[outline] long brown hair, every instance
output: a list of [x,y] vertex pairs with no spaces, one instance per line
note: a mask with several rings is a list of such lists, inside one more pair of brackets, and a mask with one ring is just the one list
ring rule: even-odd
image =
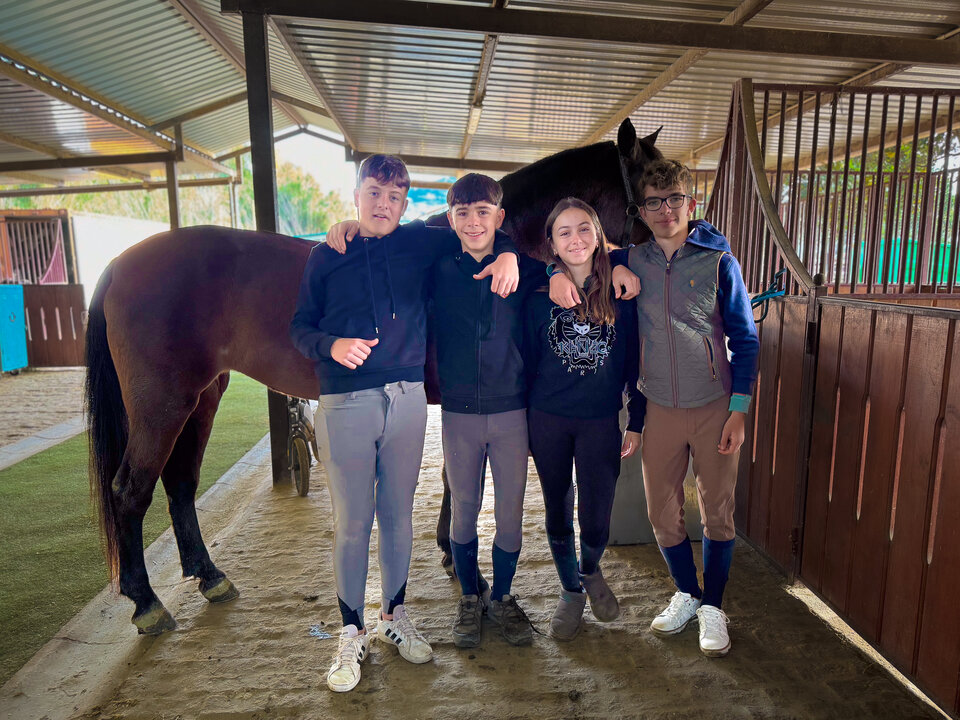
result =
[[[578,287],[581,303],[577,307],[577,315],[580,322],[587,319],[596,324],[604,323],[613,324],[616,318],[616,312],[611,293],[611,280],[612,270],[608,254],[605,236],[597,214],[590,205],[577,198],[567,197],[558,202],[548,216],[545,226],[545,233],[548,249],[552,238],[553,226],[560,214],[570,208],[580,209],[587,214],[594,226],[599,244],[593,254],[592,269],[586,291]],[[557,268],[561,270],[576,284],[569,269],[559,257],[554,257],[553,260]]]

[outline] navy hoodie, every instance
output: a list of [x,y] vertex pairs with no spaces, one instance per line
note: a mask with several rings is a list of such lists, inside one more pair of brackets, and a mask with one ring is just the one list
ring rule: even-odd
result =
[[521,281],[518,291],[503,299],[490,291],[492,278],[476,281],[472,276],[495,260],[491,254],[478,261],[463,251],[443,257],[434,267],[431,291],[437,348],[437,359],[442,409],[458,413],[492,414],[526,408],[526,385],[521,350],[523,338],[523,304],[528,290],[541,284],[545,276],[545,265],[524,255],[520,256]]
[[[401,226],[382,238],[357,236],[349,243],[345,254],[341,255],[323,243],[311,249],[301,282],[296,311],[290,325],[290,335],[299,352],[313,361],[322,394],[345,393],[379,386],[398,381],[422,382],[425,356],[427,282],[431,267],[442,255],[459,252],[460,241],[451,229],[428,227],[419,220]],[[331,355],[332,345],[338,338],[379,339],[364,364],[354,370],[335,362]],[[497,233],[495,252],[515,251],[514,245],[504,233]]]
[[646,400],[637,388],[639,370],[636,308],[633,301],[615,300],[616,318],[614,324],[595,324],[588,319],[584,322],[578,321],[576,308],[565,310],[552,302],[545,288],[531,294],[526,306],[524,356],[530,388],[529,406],[543,412],[566,417],[597,418],[617,413],[623,405],[623,392],[627,393],[629,418],[627,429],[638,432],[643,428]]

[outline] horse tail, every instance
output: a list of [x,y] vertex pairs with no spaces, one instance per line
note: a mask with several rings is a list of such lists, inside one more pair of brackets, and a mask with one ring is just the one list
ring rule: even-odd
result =
[[90,491],[92,500],[98,511],[103,548],[111,582],[115,582],[119,576],[118,519],[112,488],[112,482],[119,469],[128,440],[128,424],[117,373],[107,340],[107,325],[104,313],[104,297],[112,279],[112,266],[108,266],[98,283],[89,307],[85,341],[87,373],[85,387],[86,411],[88,430]]

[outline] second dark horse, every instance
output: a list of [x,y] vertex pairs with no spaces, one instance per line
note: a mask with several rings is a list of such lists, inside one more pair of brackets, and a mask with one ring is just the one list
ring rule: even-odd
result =
[[[288,325],[294,311],[300,279],[312,243],[296,238],[216,227],[192,227],[153,236],[124,252],[104,271],[90,305],[86,340],[88,372],[86,390],[90,434],[91,488],[98,507],[111,580],[119,580],[119,590],[136,604],[132,621],[141,633],[158,634],[175,627],[175,621],[151,588],[144,560],[142,524],[158,478],[164,483],[184,576],[199,578],[199,589],[210,602],[224,602],[239,595],[235,587],[211,561],[200,532],[194,503],[203,453],[230,370],[239,371],[286,395],[315,399],[319,389],[310,363],[297,352],[288,337]],[[628,207],[626,181],[634,194],[645,162],[660,155],[653,145],[657,134],[639,140],[629,119],[620,126],[617,143],[607,142],[562,152],[524,168],[502,179],[507,220],[504,227],[522,251],[538,246],[545,218],[557,199],[576,195],[595,207],[610,238],[620,238]],[[633,226],[633,240],[642,238],[638,224]]]

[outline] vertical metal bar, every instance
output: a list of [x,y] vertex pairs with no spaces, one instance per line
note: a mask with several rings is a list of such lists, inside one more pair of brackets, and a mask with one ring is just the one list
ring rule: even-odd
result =
[[169,222],[172,231],[181,227],[181,223],[179,201],[179,191],[177,173],[177,163],[171,159],[165,162],[166,170],[166,187],[168,203]]
[[[894,150],[894,158],[884,232],[884,245],[882,253],[883,258],[881,274],[882,282],[882,292],[887,293],[890,280],[890,268],[893,258],[893,249],[892,244],[896,215],[899,184],[899,174],[900,154],[902,142],[906,95],[901,94],[898,115],[896,144]],[[877,160],[882,161],[882,154]]]
[[885,149],[886,131],[889,106],[889,95],[884,92],[879,139],[879,146],[877,152],[877,164],[876,177],[874,185],[874,213],[871,219],[872,225],[868,247],[869,257],[867,293],[872,292],[875,284],[880,282],[878,270],[882,265],[883,250],[882,245],[883,230],[882,226],[884,191],[885,182],[883,171],[883,161]]
[[[901,205],[902,209],[901,237],[899,279],[898,292],[903,294],[908,268],[908,258],[910,254],[909,241],[913,237],[912,229],[914,214],[913,200],[916,171],[916,162],[918,150],[920,126],[923,96],[918,93],[914,119],[914,130],[907,183],[907,191]],[[919,267],[914,267],[914,274],[916,287],[915,292],[919,292]],[[919,248],[919,237],[917,243]]]
[[820,113],[821,107],[821,92],[817,91],[815,95],[815,103],[810,161],[810,177],[808,183],[807,202],[805,210],[805,224],[804,231],[805,243],[804,252],[805,264],[811,275],[816,275],[820,270],[813,268],[814,250],[813,246],[815,241],[813,223],[814,208],[819,192],[819,184],[816,171],[817,163]]
[[[253,176],[254,204],[257,230],[277,232],[277,209],[270,70],[266,18],[263,14],[244,12],[242,16],[247,84],[247,95]],[[273,479],[274,483],[289,479],[289,472],[286,459],[289,427],[286,396],[268,390],[268,403]]]
[[940,187],[936,213],[937,220],[934,234],[937,240],[934,262],[932,283],[936,293],[940,288],[940,275],[941,263],[946,260],[946,241],[942,234],[945,229],[945,217],[944,212],[947,207],[947,194],[950,169],[949,167],[950,147],[956,96],[951,94],[948,105],[947,124],[944,139],[944,165],[940,179]]
[[852,260],[850,272],[850,294],[856,293],[859,274],[860,250],[862,244],[861,237],[863,202],[866,191],[866,168],[870,121],[872,94],[867,93],[865,102],[861,154],[855,217],[855,228],[852,239]]
[[953,219],[950,244],[951,244],[951,255],[949,273],[949,285],[948,289],[950,293],[955,292],[957,275],[958,250],[957,246],[960,239],[958,232],[960,229],[960,170],[955,174],[954,191],[954,198]]
[[[795,128],[795,145],[793,163],[793,171],[791,181],[790,204],[790,223],[789,236],[795,250],[799,252],[800,248],[797,236],[797,225],[799,214],[798,204],[799,200],[799,171],[802,133],[803,103],[804,91],[799,89],[797,103],[798,109]],[[799,285],[795,280],[790,294],[799,294]]]
[[848,212],[847,197],[852,136],[852,132],[855,116],[855,104],[856,94],[852,92],[849,95],[849,103],[845,141],[841,197],[838,208],[837,229],[837,254],[834,278],[834,293],[839,293],[844,258],[849,263],[852,255],[852,246],[849,250],[846,236],[849,232],[845,222]]
[[837,118],[837,108],[839,100],[839,94],[835,94],[831,106],[827,161],[825,179],[824,204],[822,220],[819,268],[825,278],[829,278],[828,254],[832,240],[832,235],[829,231],[831,213],[832,175],[832,169]]
[[[774,187],[774,203],[778,210],[778,215],[783,223],[784,219],[781,207],[783,160],[785,136],[786,90],[780,90],[780,121],[778,125],[777,157]],[[775,266],[779,257],[779,253],[774,248],[770,247],[768,265],[769,270],[765,279],[765,283],[769,283],[777,270]],[[765,241],[770,245],[770,237],[768,232]]]
[[[916,286],[916,292],[922,292],[923,283],[931,284],[930,271],[930,262],[935,251],[931,248],[932,242],[931,232],[932,224],[928,215],[932,204],[931,200],[933,193],[931,178],[933,159],[933,150],[936,138],[936,132],[938,112],[938,96],[934,94],[932,100],[930,130],[928,141],[927,154],[917,232],[917,251],[915,263]],[[931,291],[935,293],[935,279]]]

